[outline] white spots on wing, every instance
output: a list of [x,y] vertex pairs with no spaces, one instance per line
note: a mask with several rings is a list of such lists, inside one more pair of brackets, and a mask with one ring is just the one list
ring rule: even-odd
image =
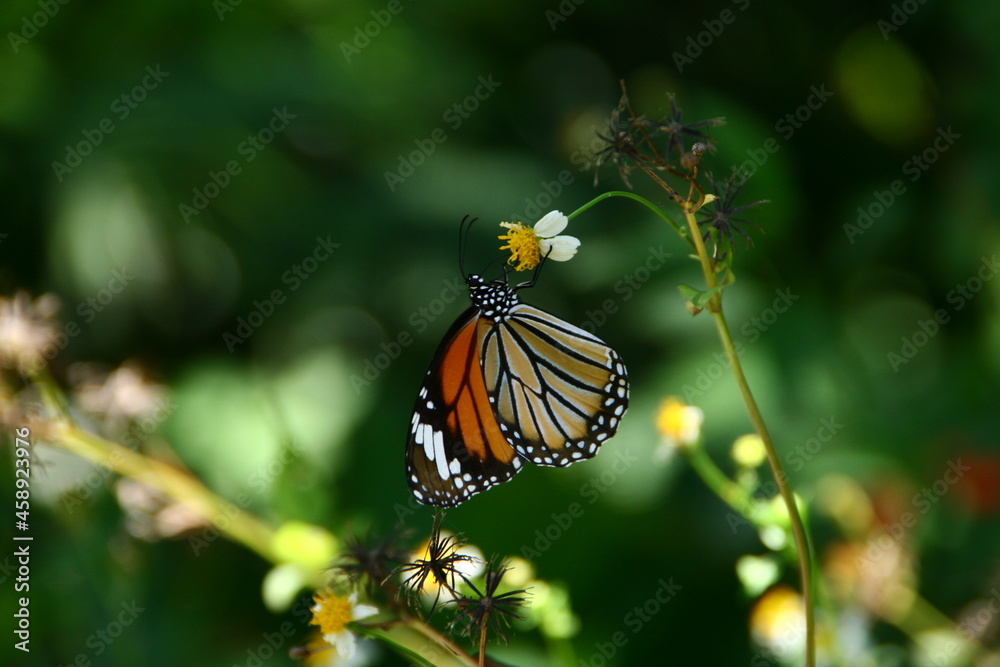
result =
[[435,460],[436,453],[434,449],[433,437],[435,433],[434,428],[427,424],[422,425],[421,433],[417,437],[417,441],[423,444],[426,458],[431,461]]
[[461,465],[459,459],[453,459],[449,465],[449,469],[452,475],[459,475],[461,472]]
[[433,436],[433,447],[435,454],[435,462],[437,466],[438,473],[442,480],[446,480],[450,478],[450,473],[444,449],[443,434],[439,431],[434,431]]

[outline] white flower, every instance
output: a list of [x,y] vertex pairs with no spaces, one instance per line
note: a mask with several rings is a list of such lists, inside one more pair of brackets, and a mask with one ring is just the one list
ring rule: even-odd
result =
[[555,261],[567,261],[575,255],[581,243],[578,238],[566,235],[558,235],[568,226],[569,220],[561,211],[551,211],[539,220],[533,227],[535,233],[539,238],[539,247],[541,255]]
[[509,264],[516,264],[515,270],[524,271],[533,269],[546,257],[555,261],[567,261],[574,256],[581,242],[575,237],[558,234],[568,226],[568,218],[559,211],[551,211],[535,224],[533,228],[529,228],[522,223],[501,222],[499,225],[507,229],[508,233],[498,238],[509,242],[500,250],[510,250]]
[[366,618],[378,613],[378,609],[370,605],[357,604],[358,593],[356,592],[347,597],[334,595],[330,590],[317,592],[314,598],[316,604],[312,607],[313,617],[311,624],[320,626],[324,641],[336,649],[339,656],[344,659],[353,657],[356,649],[356,639],[353,632],[346,628],[348,623]]
[[20,291],[11,298],[0,296],[0,366],[16,369],[26,375],[38,372],[44,365],[60,348],[56,342],[57,324],[53,318],[59,307],[59,300],[53,294],[46,294],[34,300],[25,291]]
[[686,405],[676,397],[670,396],[663,400],[656,416],[656,425],[661,437],[661,445],[658,451],[658,455],[661,460],[668,460],[677,448],[689,447],[695,445],[700,437],[700,430],[705,415],[698,407]]

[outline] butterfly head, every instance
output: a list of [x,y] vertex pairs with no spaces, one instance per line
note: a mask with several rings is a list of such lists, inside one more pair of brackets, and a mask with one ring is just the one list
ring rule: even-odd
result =
[[465,279],[470,290],[470,297],[475,307],[482,311],[482,315],[495,320],[505,317],[513,307],[519,303],[515,288],[507,284],[505,280],[499,279],[487,281],[481,276],[472,273]]

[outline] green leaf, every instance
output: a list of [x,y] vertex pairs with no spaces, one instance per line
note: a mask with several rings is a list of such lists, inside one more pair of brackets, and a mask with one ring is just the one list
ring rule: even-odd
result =
[[736,282],[735,274],[727,264],[724,269],[724,271],[718,272],[723,275],[720,284],[720,288],[733,284]]
[[467,662],[454,655],[445,647],[432,641],[428,636],[419,632],[408,625],[400,624],[387,627],[372,628],[361,625],[357,628],[362,634],[390,645],[398,652],[409,659],[429,667],[467,667]]
[[678,288],[687,303],[697,311],[702,310],[714,295],[723,289],[724,285],[719,285],[708,290],[701,290],[683,284],[678,286]]

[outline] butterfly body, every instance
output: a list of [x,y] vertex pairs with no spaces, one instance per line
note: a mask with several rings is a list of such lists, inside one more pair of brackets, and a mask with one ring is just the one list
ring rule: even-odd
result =
[[594,335],[519,300],[517,290],[532,283],[510,286],[504,280],[487,281],[475,274],[466,278],[473,305],[458,318],[444,337],[417,396],[407,447],[407,482],[419,502],[443,507],[454,506],[496,484],[510,480],[528,460],[539,465],[563,467],[594,456],[602,443],[615,434],[628,404],[627,372],[617,353]]

